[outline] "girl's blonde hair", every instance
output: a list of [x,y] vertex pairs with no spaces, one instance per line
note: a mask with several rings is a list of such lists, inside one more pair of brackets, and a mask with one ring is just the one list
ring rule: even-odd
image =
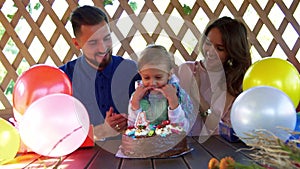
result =
[[152,44],[150,45],[149,45],[141,52],[140,57],[138,61],[138,69],[139,71],[142,69],[144,65],[153,65],[153,66],[161,64],[165,64],[167,67],[168,71],[171,71],[174,67],[175,65],[174,58],[173,54],[172,54],[166,50],[166,48],[160,45],[156,45]]

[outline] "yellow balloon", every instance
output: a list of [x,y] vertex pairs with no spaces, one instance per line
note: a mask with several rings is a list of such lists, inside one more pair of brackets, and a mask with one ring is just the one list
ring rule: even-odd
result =
[[269,57],[258,61],[251,65],[246,72],[243,81],[243,90],[246,90],[252,87],[259,86],[271,86],[276,88],[288,95],[295,107],[299,104],[300,98],[300,77],[298,72],[296,68],[289,62],[279,58],[275,58]]
[[2,118],[0,118],[0,165],[4,164],[9,161],[15,158],[20,146],[20,137],[19,133],[15,127],[10,123],[4,119]]

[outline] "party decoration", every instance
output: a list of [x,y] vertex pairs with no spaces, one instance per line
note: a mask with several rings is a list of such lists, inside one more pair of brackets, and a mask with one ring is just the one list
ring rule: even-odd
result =
[[19,133],[15,127],[10,123],[4,119],[2,118],[0,118],[0,165],[1,165],[13,159],[16,155],[20,146],[20,137]]
[[269,86],[274,87],[282,91],[288,95],[292,101],[295,108],[299,104],[300,98],[300,77],[298,72],[296,68],[292,64],[285,60],[278,58],[271,58],[269,57],[256,62],[250,66],[245,75],[243,81],[243,90],[246,90],[252,87],[259,86]]
[[281,128],[284,128],[294,130],[296,123],[296,112],[292,102],[287,95],[278,89],[273,87],[265,86],[257,86],[259,87],[254,87],[247,90],[242,93],[237,97],[232,106],[230,117],[233,129],[239,138],[246,143],[249,143],[247,139],[246,133],[251,133],[258,129],[264,129],[275,134],[279,138],[283,140],[287,140],[291,134]]
[[16,116],[17,122],[24,113],[30,104],[36,100],[40,98],[49,94],[58,93],[63,93],[71,95],[72,93],[71,83],[67,75],[62,71],[58,68],[50,66],[44,64],[40,64],[31,67],[31,68],[21,74],[17,80],[14,87],[13,94],[13,98],[14,116]]
[[63,156],[71,153],[77,149],[83,143],[87,136],[89,128],[89,117],[87,111],[81,102],[72,96],[65,94],[57,93],[59,94],[51,94],[43,97],[37,100],[30,105],[24,114],[19,126],[20,134],[21,138],[25,145],[33,151],[37,153],[45,156],[56,157]]
[[297,116],[296,120],[297,118],[296,122],[296,125],[294,131],[299,132],[300,132],[300,112],[298,112],[296,118]]
[[[300,112],[298,112],[296,116],[296,123],[294,131],[297,132],[297,133],[292,135],[290,138],[290,140],[299,140],[300,136],[300,134],[297,134],[300,133]],[[300,144],[298,143],[297,142],[297,146],[300,147]]]

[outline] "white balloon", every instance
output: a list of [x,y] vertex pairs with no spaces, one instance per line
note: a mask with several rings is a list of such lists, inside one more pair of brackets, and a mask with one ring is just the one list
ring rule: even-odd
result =
[[279,138],[284,141],[288,139],[290,134],[286,131],[279,127],[290,129],[292,131],[294,130],[296,123],[296,112],[293,104],[289,97],[284,93],[278,89],[273,87],[265,86],[260,86],[258,87],[254,87],[247,90],[240,94],[233,103],[230,116],[231,120],[232,126],[236,134],[241,140],[247,144],[250,143],[254,143],[244,138],[248,138],[245,133],[252,133],[257,129],[264,129],[273,133]]
[[32,103],[28,108],[24,114],[20,123],[19,127],[21,139],[28,148],[37,153],[45,156],[56,157],[63,156],[71,153],[80,147],[86,138],[88,133],[89,125],[89,117],[87,111],[81,102],[74,97],[66,94],[50,94],[39,99]]

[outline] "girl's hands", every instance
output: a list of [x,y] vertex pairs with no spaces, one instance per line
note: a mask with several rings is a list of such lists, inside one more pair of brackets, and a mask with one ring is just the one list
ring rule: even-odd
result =
[[155,88],[152,90],[160,92],[167,98],[169,105],[170,109],[173,110],[177,108],[179,104],[178,102],[177,91],[176,87],[174,85],[170,84],[167,84],[161,88]]
[[148,91],[149,90],[153,88],[151,87],[144,87],[143,85],[139,85],[136,89],[132,97],[131,104],[132,111],[133,109],[134,111],[139,109],[140,107],[139,103],[140,101],[145,95]]
[[148,86],[150,87],[145,87],[142,85],[141,85],[137,87],[135,92],[132,97],[131,103],[131,107],[134,111],[139,109],[140,107],[140,105],[139,104],[141,99],[151,90],[156,91],[161,93],[167,98],[169,105],[170,109],[172,110],[177,108],[179,104],[178,102],[177,91],[176,87],[171,84],[166,84],[166,85],[160,88],[155,88]]

